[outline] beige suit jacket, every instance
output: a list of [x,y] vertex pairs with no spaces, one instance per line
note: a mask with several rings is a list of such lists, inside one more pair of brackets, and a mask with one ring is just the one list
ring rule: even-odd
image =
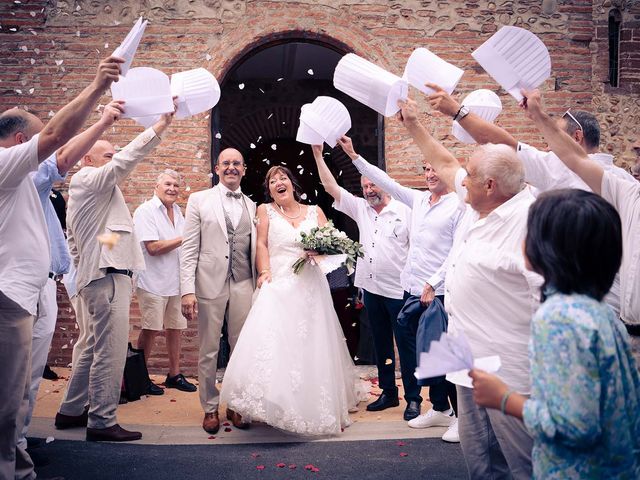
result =
[[[197,297],[210,299],[218,297],[224,286],[227,278],[229,259],[229,244],[220,188],[215,185],[212,189],[190,194],[186,210],[181,257],[181,295],[191,294],[195,293]],[[249,213],[252,224],[251,239],[251,261],[254,285],[256,280],[255,264],[256,238],[255,218],[256,208],[256,203],[243,194],[243,199]]]

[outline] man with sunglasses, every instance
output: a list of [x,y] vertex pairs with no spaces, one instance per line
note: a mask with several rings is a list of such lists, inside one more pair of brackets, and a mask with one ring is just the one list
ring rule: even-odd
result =
[[[577,175],[564,165],[555,153],[540,150],[517,140],[504,129],[483,119],[460,104],[436,84],[426,84],[436,92],[427,97],[432,108],[457,120],[464,129],[480,144],[505,144],[516,150],[518,158],[523,162],[526,182],[535,188],[540,193],[553,189],[574,188],[590,191],[589,186]],[[612,175],[631,182],[637,182],[627,171],[615,165],[613,155],[598,152],[600,141],[600,129],[597,119],[589,112],[568,110],[555,120],[559,128],[566,133],[587,152],[589,158]],[[617,275],[610,292],[604,300],[618,313],[620,312],[620,280]]]

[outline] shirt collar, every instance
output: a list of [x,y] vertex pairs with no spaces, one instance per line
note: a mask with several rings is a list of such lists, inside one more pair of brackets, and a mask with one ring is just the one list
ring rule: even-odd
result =
[[607,166],[613,165],[614,158],[613,155],[597,152],[599,153],[589,154],[590,158],[600,164],[600,165]]
[[221,183],[223,182],[219,182],[218,184],[220,188],[223,195],[225,197],[227,192],[238,193],[243,193],[241,192],[241,188],[240,186],[234,191],[232,191],[223,184]]
[[[161,208],[166,211],[167,210],[163,203],[162,202],[156,194],[155,193],[150,201],[153,206],[157,208]],[[176,203],[172,205],[174,212],[177,207]]]

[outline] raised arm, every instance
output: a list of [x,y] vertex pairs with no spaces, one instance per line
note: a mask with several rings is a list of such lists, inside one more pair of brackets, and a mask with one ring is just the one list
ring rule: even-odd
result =
[[551,149],[567,167],[577,174],[589,187],[594,192],[600,195],[604,169],[597,163],[589,159],[584,149],[565,132],[559,126],[543,109],[539,90],[527,91],[521,91],[527,100],[523,105],[527,114],[532,120],[545,139]]
[[[457,122],[480,144],[492,143],[497,144],[505,144],[515,149],[518,143],[507,131],[492,123],[488,122],[472,112],[471,112]],[[426,86],[436,91],[427,97],[432,109],[436,110],[453,118],[460,112],[461,105],[439,86],[435,84],[427,83]]]
[[58,170],[60,174],[64,176],[91,148],[102,135],[114,122],[118,120],[123,112],[123,101],[112,101],[105,107],[100,120],[80,134],[74,137],[56,152]]
[[42,162],[71,139],[82,126],[105,89],[109,87],[113,81],[117,81],[120,73],[120,64],[124,63],[123,59],[111,56],[101,62],[98,67],[98,71],[92,83],[88,86],[73,100],[59,111],[40,132],[38,140],[38,161]]
[[397,102],[402,109],[398,112],[397,117],[403,124],[421,151],[426,161],[431,164],[438,173],[438,177],[443,180],[450,190],[455,191],[455,176],[460,167],[458,160],[428,132],[425,126],[421,124],[418,118],[417,103],[410,99]]
[[323,145],[313,145],[312,149],[320,180],[326,192],[334,198],[338,202],[340,202],[341,192],[340,187],[325,162],[322,155],[323,149]]
[[343,150],[351,159],[354,165],[362,175],[370,180],[376,185],[397,200],[412,208],[415,200],[421,198],[422,194],[420,191],[401,185],[382,170],[366,161],[365,159],[355,152],[351,139],[345,135],[338,139],[338,143]]

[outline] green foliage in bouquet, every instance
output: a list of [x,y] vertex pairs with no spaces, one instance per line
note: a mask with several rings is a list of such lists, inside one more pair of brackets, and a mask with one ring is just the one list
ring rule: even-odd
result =
[[[323,227],[315,227],[308,232],[301,232],[301,242],[302,248],[306,251],[314,251],[321,255],[325,255],[346,254],[347,258],[344,264],[351,272],[355,266],[357,258],[365,256],[361,244],[352,240],[343,232],[335,228],[332,222],[328,221]],[[293,270],[295,274],[299,274],[307,261],[307,257],[302,257],[293,264]]]

